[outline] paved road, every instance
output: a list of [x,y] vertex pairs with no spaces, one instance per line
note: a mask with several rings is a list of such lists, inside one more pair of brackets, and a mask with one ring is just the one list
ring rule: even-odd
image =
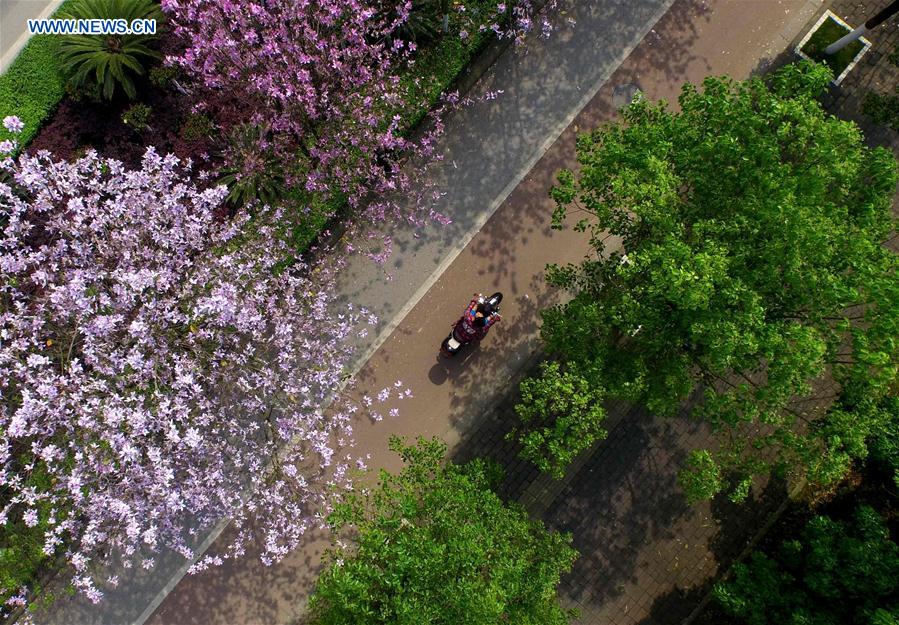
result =
[[[526,362],[536,347],[537,310],[557,298],[540,279],[545,262],[577,261],[584,252],[582,236],[549,230],[546,190],[557,167],[571,165],[573,132],[609,116],[639,85],[654,97],[671,95],[685,78],[700,78],[710,72],[745,75],[760,58],[784,48],[785,33],[796,31],[819,3],[815,0],[750,0],[713,2],[719,19],[703,30],[704,5],[687,1],[661,34],[650,29],[671,4],[668,0],[597,1],[568,5],[566,16],[578,20],[575,29],[557,32],[549,41],[534,43],[525,56],[514,50],[502,57],[474,91],[504,90],[504,97],[465,109],[451,119],[444,145],[446,160],[435,176],[446,193],[442,204],[455,223],[444,230],[432,229],[416,238],[411,231],[393,231],[398,253],[386,268],[394,279],[385,283],[383,272],[366,261],[354,262],[344,275],[342,294],[378,313],[383,320],[381,339],[368,347],[365,357],[376,351],[359,373],[359,391],[378,389],[400,378],[416,391],[416,397],[399,405],[401,417],[381,424],[357,423],[358,450],[372,453],[374,467],[396,468],[399,464],[386,449],[387,435],[440,434],[453,445],[462,439],[495,396]],[[147,578],[126,581],[98,608],[74,601],[62,602],[45,622],[75,625],[141,623],[162,600],[148,622],[157,625],[204,624],[276,625],[295,621],[313,582],[326,537],[312,534],[305,546],[276,567],[264,568],[250,556],[237,564],[183,579],[171,594],[159,591],[175,572],[175,561],[165,561]],[[505,291],[504,320],[480,349],[446,366],[435,360],[436,348],[451,320],[473,290]],[[642,40],[639,70],[607,84],[607,80],[636,44]]]
[[5,71],[28,40],[27,27],[27,19],[47,17],[61,4],[62,0],[0,0],[0,72]]

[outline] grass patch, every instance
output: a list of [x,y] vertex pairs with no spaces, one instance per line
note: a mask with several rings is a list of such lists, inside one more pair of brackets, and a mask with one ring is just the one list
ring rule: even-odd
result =
[[336,193],[325,199],[319,195],[293,190],[288,192],[288,196],[284,202],[285,206],[284,216],[279,224],[279,236],[283,238],[295,252],[293,256],[279,263],[278,268],[281,269],[294,263],[298,257],[310,249],[329,224],[345,207],[347,203],[344,195]]
[[[43,123],[54,111],[65,94],[65,78],[62,73],[58,58],[59,37],[51,35],[34,35],[29,41],[7,70],[0,77],[0,119],[10,115],[17,115],[25,124],[23,131],[16,137],[21,149],[27,145],[35,136]],[[54,16],[69,9],[74,0],[66,0],[57,10]],[[0,141],[12,138],[11,134],[0,125]]]
[[854,41],[833,55],[824,54],[826,47],[851,31],[832,18],[828,17],[817,29],[801,49],[801,51],[815,61],[825,63],[833,72],[835,77],[839,76],[850,64],[864,47],[859,40]]
[[[40,591],[36,583],[42,572],[52,565],[52,558],[43,552],[44,534],[49,528],[48,520],[52,512],[59,521],[65,516],[60,510],[54,510],[47,502],[41,502],[35,506],[38,513],[38,523],[30,528],[22,518],[23,506],[16,506],[6,523],[0,526],[0,603],[5,603],[9,598],[18,594],[21,588],[26,586],[36,593]],[[49,476],[38,464],[26,481],[39,492],[45,492],[52,487]]]

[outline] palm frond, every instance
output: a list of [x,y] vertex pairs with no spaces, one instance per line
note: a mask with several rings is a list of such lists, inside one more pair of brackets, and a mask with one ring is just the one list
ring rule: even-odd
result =
[[[59,51],[63,68],[69,76],[69,83],[76,88],[91,87],[98,89],[104,99],[112,100],[120,90],[130,99],[134,99],[138,92],[133,78],[146,74],[145,63],[160,58],[160,54],[148,46],[158,35],[67,35],[61,39]],[[62,17],[74,19],[123,19],[130,22],[136,19],[155,19],[159,25],[165,20],[159,4],[151,0],[79,0],[70,7]]]

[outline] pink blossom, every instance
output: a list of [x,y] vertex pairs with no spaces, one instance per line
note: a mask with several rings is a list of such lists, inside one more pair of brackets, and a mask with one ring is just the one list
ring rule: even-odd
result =
[[3,126],[10,132],[16,134],[21,132],[24,128],[24,124],[20,118],[14,115],[10,115],[3,118]]
[[25,511],[23,515],[23,520],[26,526],[33,527],[38,524],[38,515],[37,510],[30,508]]
[[[71,545],[67,557],[76,574],[71,583],[92,602],[103,596],[90,574],[111,549],[123,556],[123,566],[152,567],[155,558],[135,555],[168,547],[190,558],[188,522],[209,527],[223,517],[232,517],[236,535],[221,555],[195,568],[240,555],[255,536],[266,536],[262,558],[272,562],[291,550],[311,523],[311,512],[327,505],[317,472],[271,471],[271,462],[282,457],[306,466],[329,467],[330,480],[346,480],[347,462],[335,456],[333,441],[351,441],[350,410],[338,402],[325,413],[319,410],[341,383],[363,313],[335,304],[334,265],[308,266],[299,262],[286,271],[274,271],[290,249],[276,234],[277,210],[257,209],[250,231],[248,213],[225,223],[215,216],[226,191],[222,188],[196,189],[187,178],[190,172],[173,156],[163,156],[150,149],[137,172],[91,152],[75,162],[55,162],[47,152],[6,161],[3,167],[18,187],[0,181],[0,277],[6,304],[0,315],[0,449],[5,449],[0,476],[8,515],[37,525],[39,504],[56,511],[48,520],[42,551],[50,556]],[[47,487],[37,488],[20,479],[17,467],[37,464],[48,476]]]

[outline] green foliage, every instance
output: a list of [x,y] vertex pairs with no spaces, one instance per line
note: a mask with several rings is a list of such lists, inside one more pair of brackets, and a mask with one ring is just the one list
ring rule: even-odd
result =
[[808,477],[813,483],[825,485],[834,483],[843,477],[853,464],[867,460],[872,467],[887,474],[899,485],[899,398],[889,395],[881,396],[867,388],[866,382],[857,383],[849,381],[843,393],[826,414],[813,425],[814,441],[820,441],[820,445],[809,445],[804,448],[809,468]]
[[[59,37],[51,35],[34,35],[29,41],[10,66],[0,77],[0,120],[10,115],[17,115],[25,124],[23,131],[16,137],[21,148],[27,145],[34,137],[42,124],[55,109],[59,102],[65,94],[65,79],[60,67],[58,54]],[[75,0],[66,0],[54,15],[65,12]],[[0,125],[0,141],[10,139],[12,135]]]
[[899,95],[872,91],[868,91],[864,96],[861,109],[863,113],[871,117],[874,122],[891,128],[894,130],[899,130]]
[[398,474],[380,473],[380,484],[373,490],[347,494],[328,519],[338,533],[351,527],[355,548],[333,548],[327,568],[320,577],[309,606],[315,625],[419,625],[506,624],[563,625],[574,615],[560,608],[555,590],[562,572],[569,569],[577,553],[569,546],[570,536],[547,532],[542,523],[529,520],[521,506],[504,504],[489,488],[488,472],[481,462],[464,469],[452,464],[440,466],[446,447],[437,439],[419,439],[415,446],[406,446],[394,436],[390,447],[401,455],[407,466]]
[[[423,119],[432,106],[438,102],[442,94],[448,90],[469,65],[478,52],[484,48],[494,35],[492,30],[479,31],[479,25],[489,25],[487,18],[495,6],[490,0],[478,0],[466,3],[468,10],[464,15],[451,10],[449,24],[450,36],[442,37],[429,46],[420,48],[416,54],[415,62],[402,73],[401,79],[406,95],[405,100],[411,104],[399,113],[402,119],[402,128],[409,132]],[[462,39],[458,34],[463,25],[470,33],[468,38]]]
[[[23,586],[28,586],[35,590],[35,581],[49,557],[43,552],[44,540],[44,533],[47,529],[51,513],[50,505],[37,504],[38,518],[37,524],[29,527],[22,518],[20,509],[14,509],[7,520],[0,528],[0,602],[4,602],[11,597],[17,595]],[[40,463],[36,463],[34,468],[27,479],[36,489],[49,488],[47,473],[41,467]],[[54,514],[57,522],[63,520],[63,515],[57,510]]]
[[689,500],[693,502],[710,498],[722,489],[723,481],[721,470],[712,454],[707,450],[693,450],[689,455],[684,468],[679,475],[679,482]]
[[291,251],[275,268],[279,271],[292,265],[313,246],[329,221],[334,218],[345,204],[345,197],[337,193],[333,194],[323,201],[320,195],[306,192],[296,188],[291,188],[286,193],[280,204],[283,214],[277,225],[277,236],[288,244]]
[[149,74],[150,83],[157,88],[166,88],[176,79],[179,74],[179,70],[177,66],[157,65],[150,69]]
[[46,558],[42,552],[45,523],[28,528],[21,520],[14,522],[7,522],[0,531],[0,580],[0,598],[4,601],[17,594],[22,587],[33,583],[35,575],[40,569],[42,563]]
[[879,405],[877,426],[869,440],[868,449],[873,465],[891,475],[895,486],[899,490],[899,397],[894,396],[883,399]]
[[574,369],[563,370],[558,362],[541,363],[540,377],[526,379],[520,384],[521,401],[516,407],[516,412],[526,427],[520,432],[514,429],[506,438],[517,437],[523,446],[520,456],[533,462],[541,469],[559,480],[564,476],[565,469],[578,454],[587,449],[597,440],[605,439],[607,432],[601,427],[605,417],[605,411],[602,405],[603,395],[602,390],[592,386]]
[[152,107],[142,103],[137,103],[128,108],[122,115],[122,122],[138,131],[144,130],[149,127],[149,119],[152,113]]
[[849,523],[824,516],[814,517],[800,532],[798,538],[784,541],[775,554],[755,552],[748,562],[735,565],[732,578],[717,585],[713,592],[720,606],[740,623],[759,625],[778,623],[801,625],[869,625],[891,623],[899,613],[899,547],[890,535],[884,520],[873,508],[860,505]]
[[[85,92],[93,98],[111,100],[121,91],[131,100],[137,96],[134,78],[145,74],[145,64],[162,56],[148,46],[158,35],[65,35],[60,39],[59,53],[63,69],[68,76],[69,83],[74,89]],[[155,19],[157,23],[157,33],[163,20],[163,15],[158,3],[151,0],[76,0],[61,17],[76,19],[124,19],[130,22],[136,19]]]
[[[397,36],[406,41],[413,41],[419,44],[426,44],[438,38],[442,32],[444,16],[450,13],[450,0],[412,0],[409,14],[407,19],[396,31]],[[396,3],[387,3],[386,8],[391,14],[395,13]],[[391,19],[396,18],[392,14]]]
[[226,201],[235,206],[241,206],[255,203],[270,204],[283,197],[285,192],[284,175],[281,164],[271,148],[267,130],[256,125],[244,124],[235,128],[231,134],[229,150],[226,156],[226,165],[221,168],[223,175],[218,182],[227,186],[229,191]]
[[205,139],[211,137],[216,131],[215,125],[207,114],[201,112],[199,113],[192,113],[188,115],[180,130],[180,134],[183,139],[190,141]]
[[[696,411],[724,434],[721,450],[692,459],[690,490],[710,496],[726,485],[720,475],[736,475],[734,498],[748,494],[751,476],[773,470],[806,473],[825,442],[814,428],[799,434],[796,420],[808,418],[790,408],[792,399],[810,394],[812,384],[833,366],[838,377],[854,384],[866,379],[865,390],[876,402],[896,379],[899,326],[899,285],[896,255],[881,245],[893,228],[890,206],[897,179],[896,162],[885,149],[868,149],[857,126],[825,114],[815,97],[831,78],[824,66],[805,63],[786,67],[767,78],[738,82],[725,78],[706,78],[702,88],[684,85],[678,113],[640,98],[621,112],[623,117],[577,139],[579,174],[563,170],[551,194],[557,203],[552,226],[561,228],[570,214],[579,220],[574,227],[588,234],[593,254],[579,265],[548,267],[549,282],[575,292],[571,302],[544,311],[542,334],[549,351],[578,366],[590,383],[610,397],[645,403],[654,412],[671,415],[700,387],[706,392]],[[626,254],[605,248],[610,234],[621,239]]]

